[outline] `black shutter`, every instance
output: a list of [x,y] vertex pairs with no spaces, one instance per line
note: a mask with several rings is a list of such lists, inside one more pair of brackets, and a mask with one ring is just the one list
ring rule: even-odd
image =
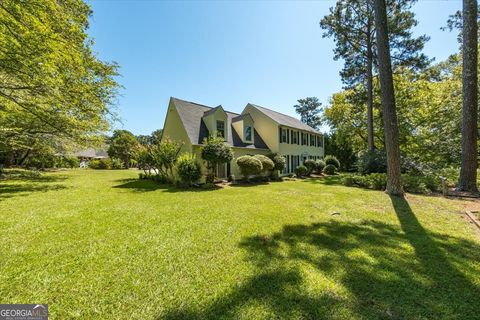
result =
[[279,127],[279,141],[281,144],[282,140],[282,129],[283,128]]
[[287,140],[287,144],[290,143],[289,135],[290,131],[291,130],[287,129],[287,135],[286,133],[287,138],[286,136]]
[[300,136],[298,130],[296,134],[297,134],[297,142],[298,146],[300,143],[299,139],[300,141]]

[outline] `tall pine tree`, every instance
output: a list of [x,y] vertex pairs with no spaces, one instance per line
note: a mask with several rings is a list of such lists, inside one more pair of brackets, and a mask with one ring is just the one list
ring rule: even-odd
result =
[[477,177],[477,148],[478,130],[477,126],[478,110],[477,82],[478,84],[477,68],[478,46],[478,37],[477,39],[478,26],[477,22],[478,8],[477,0],[463,0],[463,28],[462,33],[463,37],[462,46],[463,58],[462,81],[462,92],[463,96],[462,113],[462,156],[460,176],[458,189],[462,191],[478,192],[476,181]]
[[[376,27],[372,0],[339,0],[330,10],[330,14],[321,19],[320,26],[325,30],[324,37],[333,37],[336,43],[334,60],[344,59],[345,63],[340,75],[347,88],[354,88],[364,84],[366,92],[367,114],[367,135],[368,149],[372,151],[375,147],[374,140],[373,115],[373,79],[378,69],[378,63],[376,53]],[[387,0],[386,5],[388,10],[387,21],[389,28],[391,56],[394,67],[403,66],[418,69],[425,67],[430,61],[421,52],[428,37],[422,36],[414,38],[410,29],[418,23],[410,9],[415,0]]]
[[378,42],[377,47],[379,70],[381,93],[381,98],[383,109],[383,114],[385,137],[385,144],[387,156],[387,186],[386,190],[390,195],[403,196],[403,190],[401,182],[400,155],[398,122],[397,119],[393,81],[391,58],[389,44],[389,33],[386,4],[384,0],[375,0],[375,10],[376,34]]

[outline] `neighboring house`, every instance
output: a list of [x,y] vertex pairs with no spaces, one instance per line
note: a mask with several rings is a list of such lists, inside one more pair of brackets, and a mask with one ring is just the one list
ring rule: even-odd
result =
[[77,157],[81,159],[89,160],[96,159],[102,159],[107,158],[109,157],[106,151],[102,149],[97,150],[93,149],[88,149],[80,151],[79,151],[74,154]]
[[109,157],[106,151],[102,149],[97,149],[99,150],[93,149],[85,149],[87,150],[82,150],[75,153],[74,156],[76,156],[80,161],[80,166],[81,168],[85,168],[88,166],[88,162],[91,160],[96,159],[102,159],[107,158]]
[[221,178],[229,177],[230,173],[240,177],[239,169],[234,159],[243,155],[266,154],[275,152],[285,156],[287,165],[282,174],[292,173],[296,167],[306,159],[319,159],[324,157],[323,135],[319,132],[295,118],[254,104],[248,103],[241,115],[227,111],[220,105],[215,108],[179,99],[171,97],[164,125],[162,139],[168,138],[184,142],[181,152],[194,152],[199,159],[203,140],[209,136],[218,135],[224,137],[226,142],[231,145],[234,152],[233,162],[217,167],[217,176]]

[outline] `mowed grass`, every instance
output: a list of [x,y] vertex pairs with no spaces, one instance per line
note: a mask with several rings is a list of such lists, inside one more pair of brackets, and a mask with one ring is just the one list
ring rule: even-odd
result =
[[460,213],[467,207],[476,207],[476,202],[410,195],[404,200],[392,199],[382,192],[340,186],[334,179],[289,181],[261,185],[229,187],[219,190],[202,191],[198,190],[184,191],[138,180],[136,171],[106,171],[75,170],[45,174],[42,178],[0,181],[0,303],[49,303],[50,319],[480,319],[480,235]]

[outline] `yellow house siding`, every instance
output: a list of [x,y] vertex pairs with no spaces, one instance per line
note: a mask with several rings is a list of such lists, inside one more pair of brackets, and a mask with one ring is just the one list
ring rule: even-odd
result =
[[223,121],[224,123],[225,137],[228,137],[228,130],[229,130],[228,126],[227,115],[223,109],[224,108],[219,108],[213,113],[203,117],[203,120],[208,130],[211,135],[216,136],[217,134],[217,120]]
[[269,117],[264,114],[255,108],[249,105],[247,105],[242,114],[246,113],[250,114],[254,122],[254,126],[256,130],[262,138],[268,147],[272,152],[278,152],[279,150],[278,124]]
[[184,143],[181,148],[181,152],[192,152],[192,144],[189,138],[176,108],[172,102],[170,102],[167,112],[166,119],[164,125],[162,136],[162,140],[167,138],[171,138],[172,140],[179,141]]
[[[310,138],[311,132],[304,131],[293,128],[281,126],[281,128],[289,129],[289,139],[289,143],[279,142],[279,154],[280,154],[286,157],[289,156],[287,163],[288,166],[285,173],[290,173],[294,171],[295,166],[303,163],[304,158],[308,159],[313,158],[315,159],[324,157],[324,147],[312,146],[310,144]],[[291,134],[290,133],[293,129],[294,132],[299,132],[299,144],[292,144]],[[301,142],[302,138],[301,133],[303,132],[304,134],[308,134],[308,139],[307,141],[308,145],[302,145]],[[323,144],[323,135],[317,134],[313,134],[315,137],[318,136],[322,139],[322,146]],[[294,158],[298,156],[292,166],[292,155]]]

